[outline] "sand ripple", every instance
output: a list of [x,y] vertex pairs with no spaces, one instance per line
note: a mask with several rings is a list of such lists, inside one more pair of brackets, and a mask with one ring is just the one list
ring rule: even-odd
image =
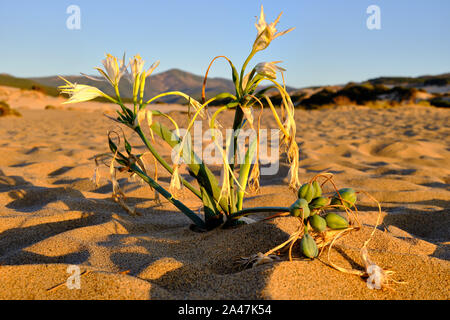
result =
[[[193,233],[189,228],[189,220],[164,201],[161,206],[154,205],[152,190],[128,181],[125,174],[119,176],[131,203],[144,215],[140,217],[130,217],[110,199],[111,186],[105,178],[97,188],[89,181],[94,169],[92,156],[107,151],[106,131],[115,126],[98,112],[58,110],[21,110],[22,118],[0,118],[0,298],[27,299],[333,299],[449,299],[450,184],[450,110],[408,106],[394,109],[348,108],[297,112],[298,140],[301,153],[300,171],[302,182],[323,171],[335,173],[337,184],[369,192],[382,202],[383,222],[369,248],[372,258],[381,266],[396,271],[396,278],[407,281],[406,285],[395,285],[396,291],[381,292],[368,290],[362,279],[336,271],[325,264],[326,260],[283,262],[240,271],[232,262],[234,258],[265,251],[285,240],[296,227],[297,219],[283,218],[230,230],[217,230],[204,234]],[[360,214],[365,226],[361,231],[344,239],[332,254],[334,261],[345,267],[362,268],[358,251],[376,221],[377,208],[366,196],[360,196]],[[248,197],[245,206],[290,205],[296,197],[288,191],[286,180],[287,167],[282,165],[279,176],[263,178],[261,194]],[[68,265],[78,265],[84,273],[81,277],[81,290],[69,290],[64,284],[68,277]],[[202,205],[185,191],[182,199],[195,210]],[[268,115],[263,117],[265,126],[274,124]],[[231,125],[231,116],[223,120],[223,126]],[[170,179],[164,173],[160,179],[166,185]],[[163,145],[157,145],[163,154],[169,154]],[[173,116],[180,119],[185,116],[174,112]],[[133,145],[139,143],[135,137],[130,139]],[[101,172],[107,176],[106,166]]]

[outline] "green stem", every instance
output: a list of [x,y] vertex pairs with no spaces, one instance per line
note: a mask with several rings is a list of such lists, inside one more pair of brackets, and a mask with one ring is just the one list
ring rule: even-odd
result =
[[245,61],[241,70],[240,79],[239,86],[240,84],[242,94],[241,97],[244,96],[244,91],[243,93],[244,88],[242,88],[242,83],[245,71],[246,68],[248,64],[253,57],[256,53],[256,51],[252,50],[252,51]]
[[160,185],[155,181],[149,177],[143,172],[134,164],[130,165],[130,169],[138,175],[154,189],[160,194],[181,211],[189,218],[199,227],[205,229],[206,227],[205,223],[197,214],[187,207],[181,202],[173,197],[171,193],[167,191]]
[[114,86],[115,91],[117,98],[120,104],[121,103],[122,105],[122,101],[121,99],[119,89],[117,84],[116,86]]
[[244,163],[240,165],[239,182],[240,186],[238,191],[237,198],[237,211],[242,210],[243,205],[243,201],[248,180],[250,171],[250,168],[254,158],[257,147],[257,139],[250,143],[247,151],[245,157]]
[[[229,213],[226,199],[220,197],[221,190],[218,186],[218,182],[214,175],[197,155],[191,150],[191,156],[194,161],[187,164],[189,168],[189,172],[198,182],[200,186],[205,188],[209,194],[211,194],[216,201],[220,202],[220,206],[227,214]],[[154,132],[173,148],[180,143],[179,137],[174,140],[173,133],[167,128],[159,122],[154,122],[151,127],[151,130]]]
[[[156,159],[170,174],[173,174],[173,170],[171,166],[159,155],[155,149],[148,140],[142,131],[140,127],[136,127],[135,130],[141,138],[145,144],[146,146]],[[198,190],[188,182],[185,179],[181,178],[181,180],[184,186],[185,186],[199,198],[202,199],[202,197],[200,191]]]
[[[241,127],[244,114],[240,104],[236,109],[235,116],[233,124],[233,134],[234,134],[232,154],[230,154],[229,161],[231,170],[233,171],[235,166],[234,161],[236,154],[238,134],[237,131]],[[256,53],[253,49],[247,58],[244,63],[241,70],[240,77],[239,85],[240,91],[240,98],[243,98],[245,94],[244,89],[242,86],[242,83],[246,67],[250,61]],[[231,213],[236,209],[235,202],[234,182],[230,184],[230,198],[232,204]],[[232,178],[234,178],[230,176],[230,182]]]
[[180,96],[184,98],[188,101],[194,100],[189,96],[181,92],[177,91],[170,91],[172,92],[168,92],[160,94],[152,98],[145,103],[141,105],[141,109],[152,102],[160,98],[167,96],[175,95]]
[[290,209],[287,207],[252,207],[254,208],[249,208],[243,209],[232,214],[228,216],[228,219],[238,219],[245,216],[255,213],[263,213],[290,212]]

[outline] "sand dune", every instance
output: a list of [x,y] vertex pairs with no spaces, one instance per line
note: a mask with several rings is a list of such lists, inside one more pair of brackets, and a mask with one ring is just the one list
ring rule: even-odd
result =
[[[372,291],[367,288],[362,278],[342,273],[328,266],[325,253],[316,261],[297,260],[292,262],[283,261],[242,270],[232,263],[235,258],[266,251],[285,240],[298,227],[296,218],[280,218],[228,230],[217,230],[202,234],[189,231],[189,220],[165,200],[159,207],[153,200],[153,192],[147,187],[128,181],[125,174],[119,175],[121,185],[125,187],[129,203],[136,206],[143,216],[131,218],[111,198],[111,186],[107,178],[107,167],[102,168],[103,180],[98,188],[90,181],[94,168],[93,155],[108,151],[106,132],[116,126],[103,115],[102,104],[86,104],[78,110],[44,110],[45,105],[52,104],[49,97],[13,98],[8,102],[22,113],[23,118],[7,117],[0,119],[0,299],[15,299],[449,299],[450,259],[449,243],[450,163],[450,110],[411,106],[391,109],[373,109],[350,107],[296,113],[301,159],[300,177],[303,182],[322,171],[335,173],[336,184],[370,192],[383,204],[383,222],[369,246],[371,258],[381,266],[395,271],[395,278],[408,283],[394,285],[395,291]],[[362,268],[358,250],[371,231],[377,216],[377,206],[362,194],[359,209],[364,228],[343,239],[331,253],[333,261],[344,267]],[[287,168],[282,165],[279,176],[263,177],[261,193],[248,197],[244,207],[271,205],[290,205],[296,198],[287,188]],[[69,290],[64,284],[68,277],[68,265],[79,265],[82,272],[80,290]],[[180,195],[189,207],[196,209],[202,205],[185,190]],[[269,116],[263,118],[263,126],[275,125]],[[162,184],[167,185],[170,178],[160,170]],[[167,157],[168,150],[161,144],[156,147]],[[231,125],[232,117],[224,117],[223,126]],[[137,147],[141,145],[136,137],[130,137],[131,143]],[[185,116],[179,112],[171,112],[179,121]]]

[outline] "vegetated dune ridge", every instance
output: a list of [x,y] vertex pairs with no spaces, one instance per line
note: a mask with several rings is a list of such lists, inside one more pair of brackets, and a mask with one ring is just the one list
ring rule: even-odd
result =
[[[118,125],[101,114],[115,109],[112,105],[89,103],[62,108],[55,99],[39,95],[31,98],[18,96],[13,99],[11,91],[6,101],[23,114],[21,118],[0,117],[0,299],[449,299],[450,259],[449,249],[450,157],[450,110],[415,106],[381,109],[351,107],[295,112],[300,150],[300,176],[303,183],[319,172],[333,172],[338,187],[351,187],[369,192],[382,203],[383,223],[368,246],[370,257],[381,267],[395,271],[394,278],[408,283],[392,285],[395,290],[378,291],[367,289],[364,279],[337,271],[328,265],[327,250],[315,261],[303,260],[294,246],[294,262],[283,261],[243,270],[232,264],[235,258],[269,250],[285,240],[299,227],[294,217],[280,218],[227,230],[220,229],[206,233],[194,233],[189,228],[190,221],[165,200],[157,207],[151,188],[129,181],[125,172],[117,176],[128,197],[128,204],[136,206],[142,217],[131,217],[112,199],[107,166],[101,166],[102,179],[98,188],[90,181],[94,168],[93,156],[108,151],[106,131],[116,129]],[[377,217],[377,205],[360,193],[359,216],[365,227],[337,242],[331,253],[332,261],[342,267],[362,269],[359,249],[370,234]],[[278,176],[261,178],[261,193],[249,196],[244,207],[280,205],[288,206],[297,198],[287,187],[287,166],[282,162]],[[81,290],[69,290],[65,284],[70,275],[66,269],[71,265],[81,266]],[[185,125],[186,114],[183,106],[158,105],[161,110],[173,110],[170,115]],[[184,188],[179,197],[192,209],[197,210],[202,204]],[[124,128],[137,154],[144,151],[139,140]],[[170,177],[159,167],[160,182],[167,187]],[[262,119],[263,127],[275,125],[268,111]],[[231,112],[220,120],[225,128],[232,125]],[[161,141],[156,147],[168,158],[169,150]],[[43,110],[48,105],[54,105],[56,110]]]

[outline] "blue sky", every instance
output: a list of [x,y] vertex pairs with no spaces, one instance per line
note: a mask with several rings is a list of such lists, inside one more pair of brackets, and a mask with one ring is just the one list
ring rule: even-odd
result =
[[[278,27],[279,31],[296,26],[294,31],[275,40],[267,50],[258,54],[252,62],[283,60],[282,66],[287,69],[286,84],[296,87],[345,83],[349,81],[360,81],[379,76],[412,76],[450,72],[450,1],[446,0],[280,0],[276,1],[252,0],[137,0],[123,1],[47,0],[35,1],[16,0],[12,1],[0,0],[0,73],[7,73],[23,77],[32,77],[62,74],[94,73],[93,67],[98,66],[106,51],[121,57],[124,51],[130,56],[139,53],[149,64],[158,59],[162,62],[156,72],[177,68],[201,75],[205,72],[210,60],[217,55],[225,55],[232,59],[235,65],[240,67],[248,54],[256,35],[255,20],[263,3],[268,22],[272,22],[280,11],[284,12]],[[81,30],[70,30],[66,28],[67,7],[73,4],[81,8]],[[374,4],[381,8],[381,30],[370,30],[366,27],[367,7]],[[230,78],[228,65],[221,61],[217,63],[209,75]]]

